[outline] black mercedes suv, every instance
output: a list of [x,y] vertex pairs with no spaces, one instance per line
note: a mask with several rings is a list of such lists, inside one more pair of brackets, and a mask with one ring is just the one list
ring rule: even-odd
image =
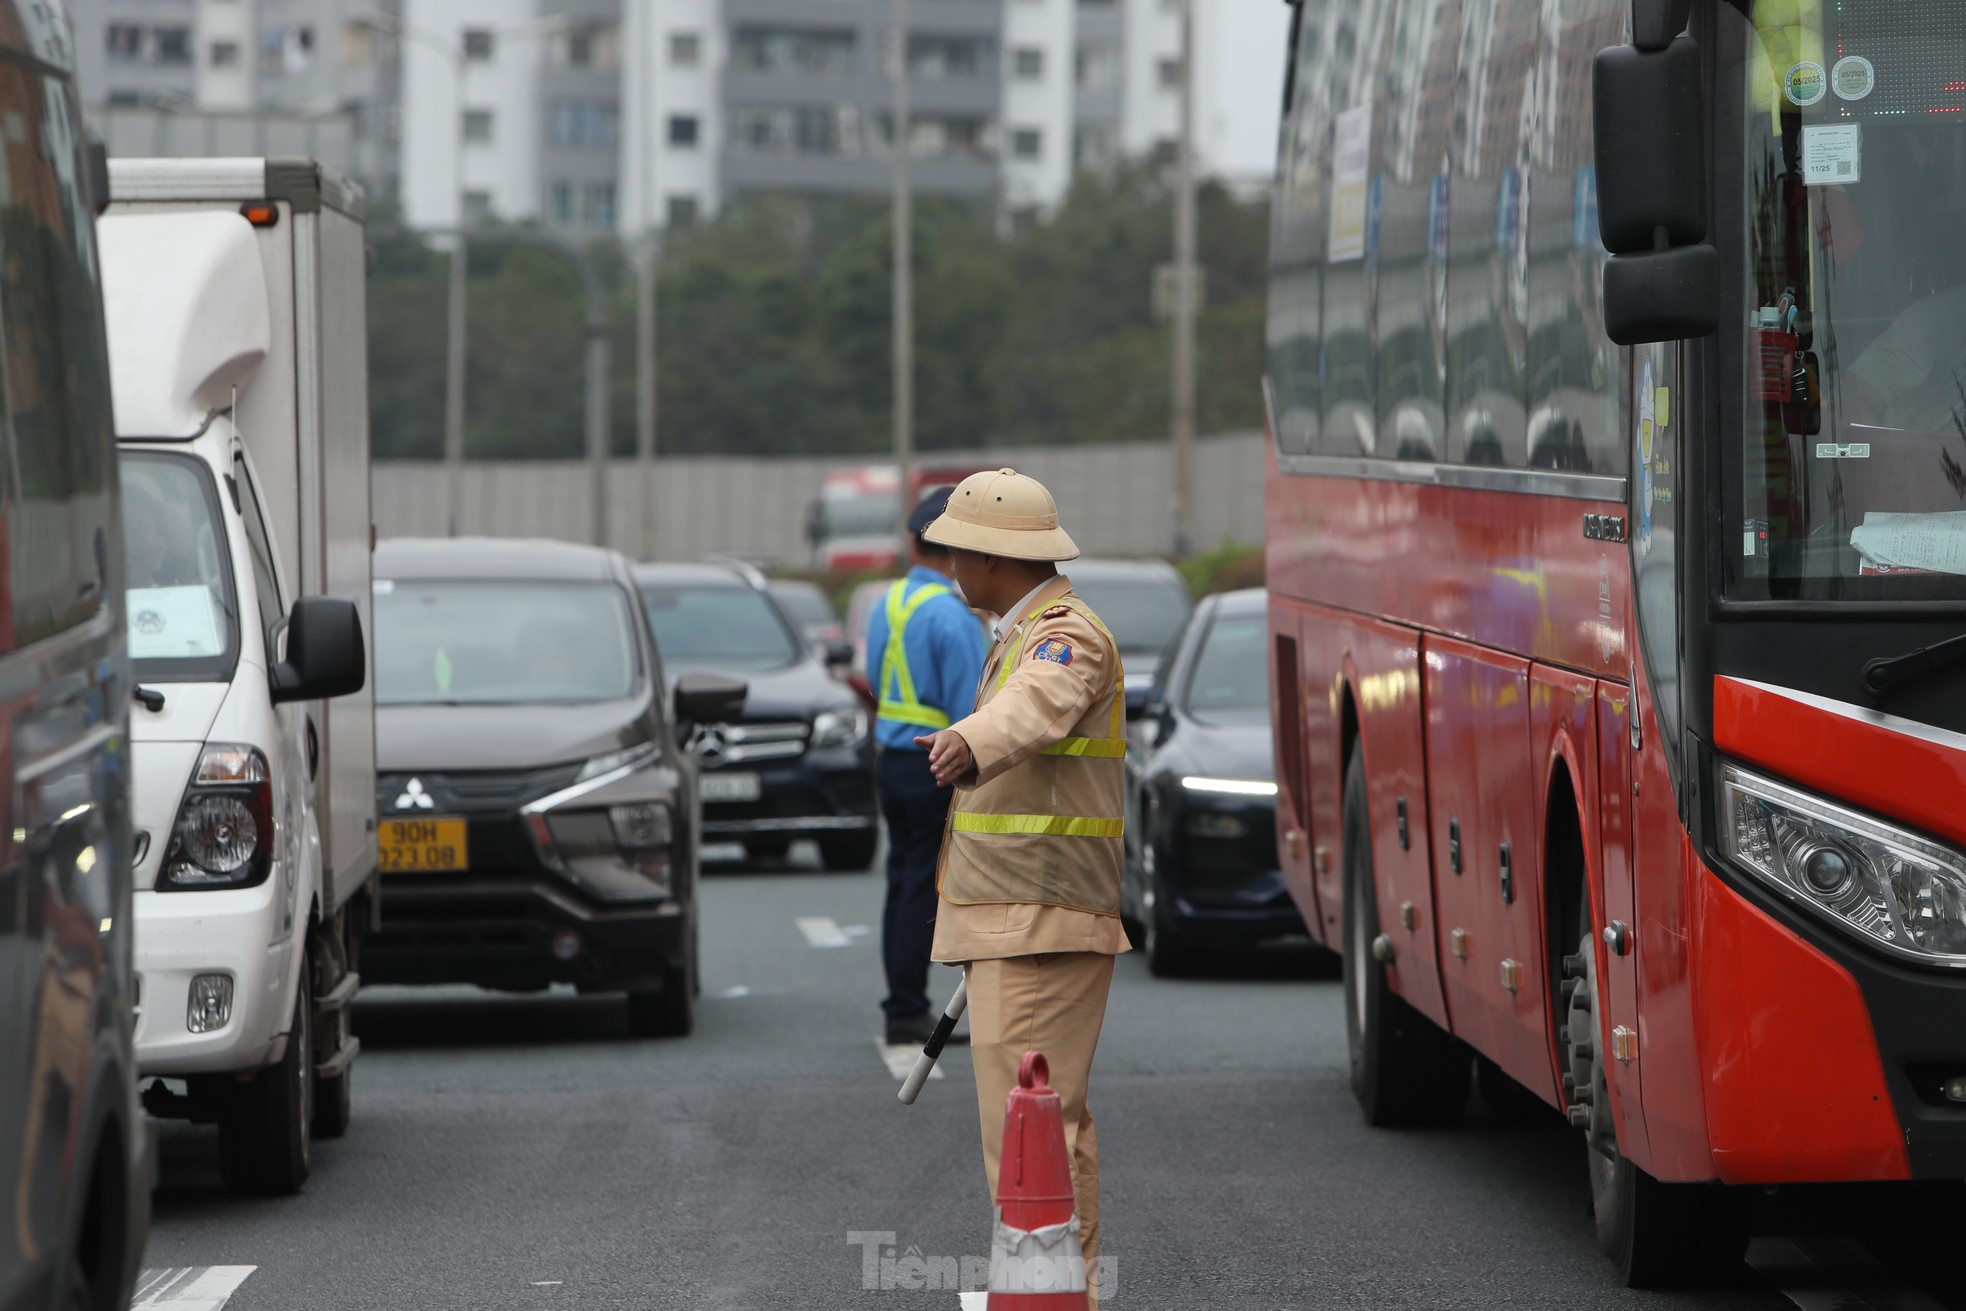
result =
[[633,571],[664,664],[671,677],[702,670],[744,679],[749,689],[742,718],[701,722],[687,743],[699,763],[705,840],[741,841],[752,858],[781,857],[797,838],[815,838],[826,869],[864,870],[873,862],[878,836],[870,721],[863,703],[827,666],[851,661],[851,648],[840,642],[823,657],[815,653],[769,594],[767,580],[746,564],[638,565]]
[[676,745],[696,721],[722,723],[736,717],[743,705],[743,684],[699,673],[668,689],[626,561],[614,552],[556,542],[455,539],[383,541],[374,558],[379,853],[384,910],[364,949],[363,981],[425,984],[459,982],[519,992],[570,982],[583,992],[627,992],[630,1029],[643,1036],[689,1033],[697,987],[697,805],[695,760]]

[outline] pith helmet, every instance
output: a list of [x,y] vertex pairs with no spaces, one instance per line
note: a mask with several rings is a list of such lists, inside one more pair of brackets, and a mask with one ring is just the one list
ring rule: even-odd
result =
[[929,526],[924,535],[929,543],[1016,559],[1053,562],[1077,559],[1080,551],[1060,525],[1054,498],[1041,483],[1010,468],[973,474],[956,486],[942,515]]

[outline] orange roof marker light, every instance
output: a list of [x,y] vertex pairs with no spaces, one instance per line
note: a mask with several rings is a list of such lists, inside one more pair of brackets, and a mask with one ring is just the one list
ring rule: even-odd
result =
[[271,202],[249,202],[240,206],[240,212],[253,227],[275,227],[279,220],[279,211],[277,205]]

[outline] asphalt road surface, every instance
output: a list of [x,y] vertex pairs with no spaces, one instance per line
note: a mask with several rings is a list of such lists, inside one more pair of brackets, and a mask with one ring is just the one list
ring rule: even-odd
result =
[[[313,1177],[302,1196],[274,1201],[233,1199],[219,1188],[213,1130],[167,1124],[140,1307],[173,1311],[604,1308],[765,1309],[961,1307],[956,1281],[987,1259],[990,1222],[967,1053],[954,1047],[914,1108],[893,1096],[911,1053],[885,1054],[879,1042],[881,877],[824,875],[802,849],[785,865],[715,865],[704,880],[703,989],[696,1034],[677,1041],[630,1040],[619,1000],[560,993],[515,998],[462,989],[365,991],[359,1003],[354,1125],[345,1140],[317,1145]],[[1946,1293],[1966,1280],[1943,1269],[1966,1213],[1947,1209],[1903,1237],[1923,1270],[1888,1269],[1818,1217],[1816,1238],[1764,1241],[1727,1286],[1698,1292],[1638,1293],[1620,1288],[1593,1243],[1580,1139],[1554,1116],[1531,1126],[1500,1125],[1477,1105],[1462,1129],[1389,1133],[1365,1128],[1349,1094],[1340,986],[1328,960],[1305,946],[1247,953],[1199,979],[1156,981],[1137,955],[1121,959],[1091,1094],[1101,1138],[1104,1232],[1114,1308],[1524,1307],[1672,1309],[1966,1306]],[[931,990],[946,997],[954,972],[937,970]]]

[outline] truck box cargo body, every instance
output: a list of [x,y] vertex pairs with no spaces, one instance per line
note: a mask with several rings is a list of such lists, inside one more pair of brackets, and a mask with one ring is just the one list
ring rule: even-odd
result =
[[[123,160],[111,161],[112,214],[272,205],[279,217],[256,231],[265,265],[272,341],[265,361],[240,395],[235,424],[256,466],[271,532],[298,595],[329,595],[355,601],[366,633],[370,632],[371,517],[367,374],[365,204],[359,186],[308,159]],[[333,804],[321,807],[323,855],[336,910],[369,885],[376,864],[373,697],[367,690],[314,708],[319,724],[320,773]]]
[[334,1136],[346,1128],[354,1053],[347,1008],[359,983],[359,943],[375,912],[374,717],[367,641],[371,596],[363,230],[360,191],[309,160],[121,160],[111,165],[111,208],[100,224],[106,310],[130,563],[131,649],[140,692],[133,720],[137,963],[145,1002],[136,1035],[139,1074],[152,1081],[143,1097],[152,1114],[219,1124],[222,1174],[239,1191],[279,1193],[299,1189],[310,1169],[311,1135]]

